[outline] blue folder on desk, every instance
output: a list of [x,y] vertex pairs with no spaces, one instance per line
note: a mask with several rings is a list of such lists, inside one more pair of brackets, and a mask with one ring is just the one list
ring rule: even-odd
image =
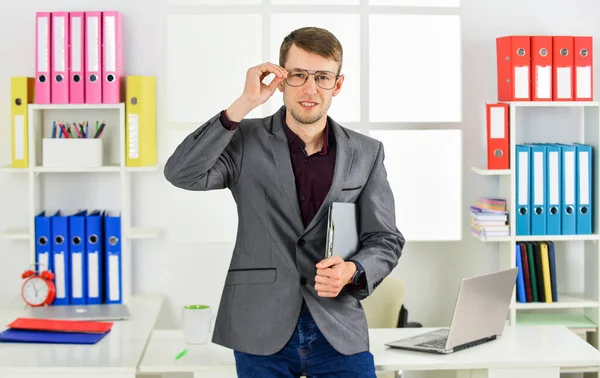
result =
[[68,332],[40,331],[16,329],[10,328],[0,333],[0,342],[33,343],[67,344],[95,344],[103,338],[108,333],[88,333]]

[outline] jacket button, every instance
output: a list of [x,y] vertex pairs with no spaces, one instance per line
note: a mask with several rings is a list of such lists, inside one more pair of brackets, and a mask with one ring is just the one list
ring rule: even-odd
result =
[[301,285],[304,286],[308,283],[308,279],[305,277],[301,277],[300,280]]
[[301,247],[305,245],[305,240],[301,238],[301,239],[298,240],[297,245]]

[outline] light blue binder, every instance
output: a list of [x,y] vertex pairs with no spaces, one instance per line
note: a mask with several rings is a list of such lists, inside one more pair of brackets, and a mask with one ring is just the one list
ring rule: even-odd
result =
[[515,216],[516,220],[516,235],[531,235],[531,219],[530,188],[530,173],[530,162],[531,147],[517,143],[516,148],[516,212]]
[[592,162],[592,146],[576,143],[575,142],[576,161],[576,234],[592,234],[592,199],[593,195],[592,188],[592,173],[593,169]]
[[51,223],[52,218],[46,215],[45,211],[43,211],[35,216],[34,222],[35,224],[35,229],[34,233],[36,241],[35,247],[36,261],[39,265],[36,266],[36,271],[41,272],[45,270],[49,270],[53,272],[52,255],[51,248],[52,244]]
[[122,303],[122,264],[121,241],[121,216],[112,216],[107,213],[105,217],[105,231],[106,269],[105,281],[106,287],[106,303],[111,304],[118,303]]
[[546,144],[546,160],[547,164],[546,179],[546,202],[548,211],[546,213],[546,230],[548,235],[561,235],[561,217],[562,213],[561,198],[561,178],[562,167],[561,150],[560,146],[553,144]]
[[87,264],[87,304],[101,304],[104,300],[104,261],[105,257],[103,245],[104,239],[103,218],[99,210],[90,213],[85,217],[86,223],[86,252],[87,256],[86,260]]
[[577,233],[576,226],[576,159],[575,146],[573,145],[560,144],[561,152],[562,171],[561,188],[561,205],[562,209],[561,222],[561,234],[566,235],[573,235]]
[[71,305],[85,305],[87,302],[87,285],[86,244],[85,218],[87,211],[81,211],[69,217],[70,251],[70,261]]
[[531,235],[546,235],[546,215],[547,211],[546,196],[546,146],[539,144],[532,144],[530,152],[530,194],[529,198],[531,205]]
[[70,284],[69,233],[68,217],[61,214],[60,209],[52,218],[52,252],[55,280],[56,292],[55,299],[52,304],[55,305],[70,305]]

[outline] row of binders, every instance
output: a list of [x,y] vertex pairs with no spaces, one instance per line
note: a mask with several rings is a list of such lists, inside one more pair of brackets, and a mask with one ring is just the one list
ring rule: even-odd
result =
[[497,77],[497,83],[498,101],[593,101],[593,38],[589,36],[504,36],[496,39]]
[[516,300],[521,303],[538,302],[552,303],[558,301],[554,242],[546,241],[548,242],[520,242],[516,244],[516,266],[518,269],[516,288]]
[[592,146],[583,144],[533,143],[533,144],[516,144],[516,235],[562,235],[591,234],[593,211],[592,203],[593,187],[592,173],[593,171]]
[[96,103],[122,103],[125,73],[124,56],[124,17],[119,11],[95,11],[93,12],[36,12],[35,87],[35,104]]
[[[156,76],[126,76],[126,85],[125,122],[126,126],[125,133],[125,166],[132,167],[150,166],[157,164],[156,102]],[[28,77],[11,77],[11,112],[12,168],[29,168],[30,162],[29,139],[37,137],[29,133],[29,123],[35,121],[29,119],[29,112],[28,105],[32,103],[34,96],[37,91],[34,78]],[[101,137],[100,124],[96,130],[85,130],[85,136]],[[52,130],[45,130],[49,136]]]
[[122,264],[121,241],[121,217],[97,210],[90,212],[84,210],[71,215],[63,215],[59,210],[53,215],[48,215],[43,211],[35,217],[35,253],[40,272],[47,269],[53,272],[55,277],[56,294],[52,305],[74,305],[122,303]]

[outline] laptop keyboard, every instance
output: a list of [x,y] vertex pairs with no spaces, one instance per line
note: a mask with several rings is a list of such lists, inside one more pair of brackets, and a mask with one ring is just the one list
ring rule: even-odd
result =
[[416,344],[416,346],[440,349],[444,349],[447,341],[447,336],[445,337],[439,338]]

